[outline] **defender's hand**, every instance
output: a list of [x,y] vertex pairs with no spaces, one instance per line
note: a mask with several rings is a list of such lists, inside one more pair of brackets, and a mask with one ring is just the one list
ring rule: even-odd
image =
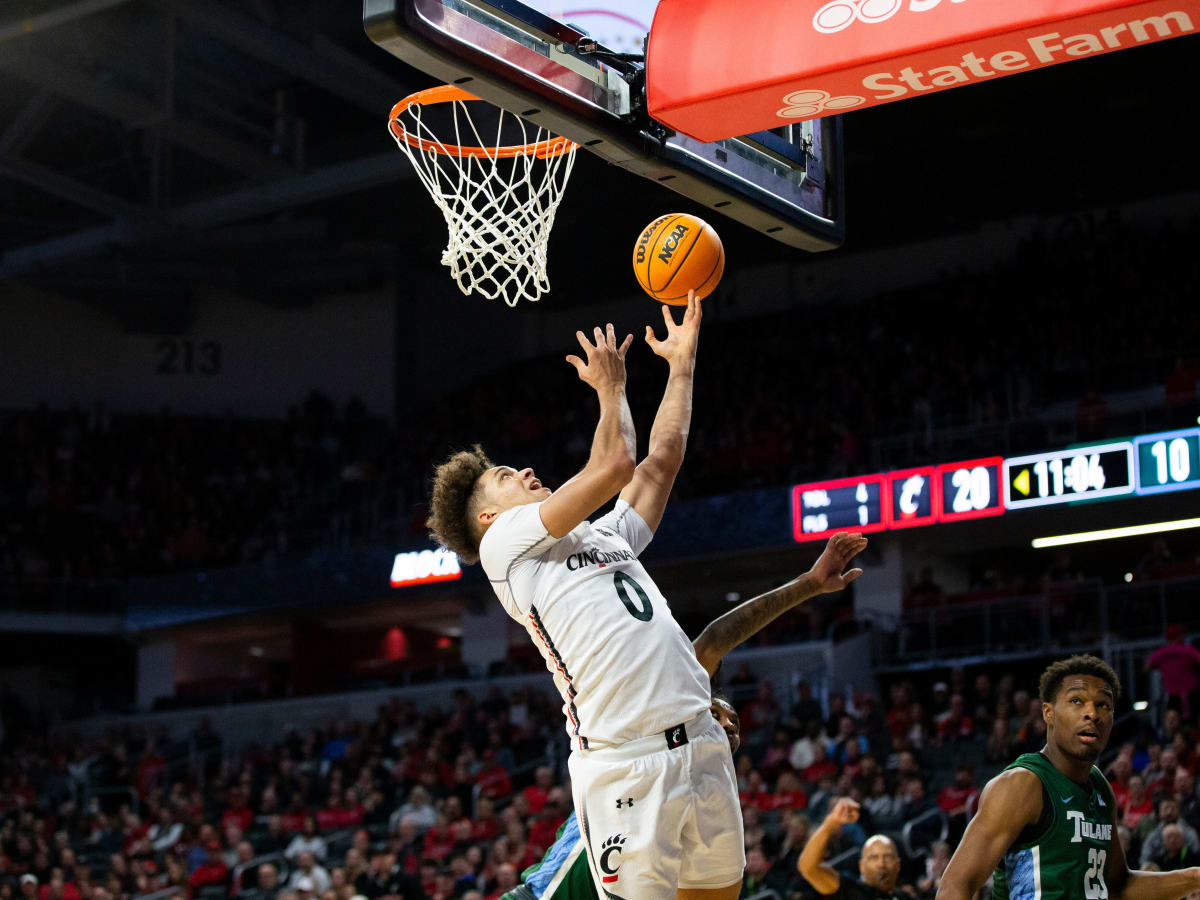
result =
[[841,532],[831,537],[824,551],[807,574],[820,593],[836,592],[843,589],[864,573],[861,568],[855,568],[844,572],[846,565],[867,546],[868,540],[859,533],[849,533]]
[[667,337],[660,342],[655,336],[653,327],[647,324],[645,340],[655,354],[665,359],[673,366],[680,363],[689,364],[694,363],[697,351],[699,326],[702,318],[701,303],[695,296],[694,291],[689,291],[687,307],[681,323],[676,325],[668,306],[663,305],[662,310],[667,330]]
[[627,335],[620,347],[616,346],[614,325],[608,323],[604,332],[598,327],[593,328],[595,344],[589,342],[582,331],[577,331],[576,336],[586,356],[586,362],[575,355],[568,355],[565,360],[574,366],[581,380],[588,384],[599,393],[615,389],[623,389],[626,379],[624,359],[633,339],[633,335]]

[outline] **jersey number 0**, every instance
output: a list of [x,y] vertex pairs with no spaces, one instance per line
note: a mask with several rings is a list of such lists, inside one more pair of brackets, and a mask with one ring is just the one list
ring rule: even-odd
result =
[[[650,621],[653,615],[653,609],[649,597],[640,585],[631,577],[620,571],[614,571],[613,577],[617,595],[627,610],[634,618],[644,622]],[[641,603],[640,609],[631,599],[627,590],[627,585],[636,594]]]

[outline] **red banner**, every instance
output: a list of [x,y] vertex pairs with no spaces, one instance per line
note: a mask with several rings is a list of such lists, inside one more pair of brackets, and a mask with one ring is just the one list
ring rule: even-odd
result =
[[1009,0],[776,0],[660,0],[650,35],[647,63],[648,108],[654,118],[685,135],[708,142],[853,109],[863,108],[1193,33],[1200,27],[1200,0],[1043,0],[1034,3]]

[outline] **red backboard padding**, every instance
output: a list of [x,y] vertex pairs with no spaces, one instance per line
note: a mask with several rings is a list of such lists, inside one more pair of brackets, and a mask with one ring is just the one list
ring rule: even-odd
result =
[[828,0],[660,0],[650,35],[647,62],[648,109],[653,118],[686,135],[707,142],[840,112],[898,100],[1197,32],[1200,27],[1200,0],[1040,0]]

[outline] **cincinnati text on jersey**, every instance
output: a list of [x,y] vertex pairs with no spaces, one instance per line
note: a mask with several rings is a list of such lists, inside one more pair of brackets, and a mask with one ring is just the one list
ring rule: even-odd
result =
[[569,556],[566,560],[566,566],[568,570],[573,571],[589,565],[598,565],[602,567],[609,563],[621,561],[636,561],[636,556],[629,550],[610,551],[592,550],[586,550]]

